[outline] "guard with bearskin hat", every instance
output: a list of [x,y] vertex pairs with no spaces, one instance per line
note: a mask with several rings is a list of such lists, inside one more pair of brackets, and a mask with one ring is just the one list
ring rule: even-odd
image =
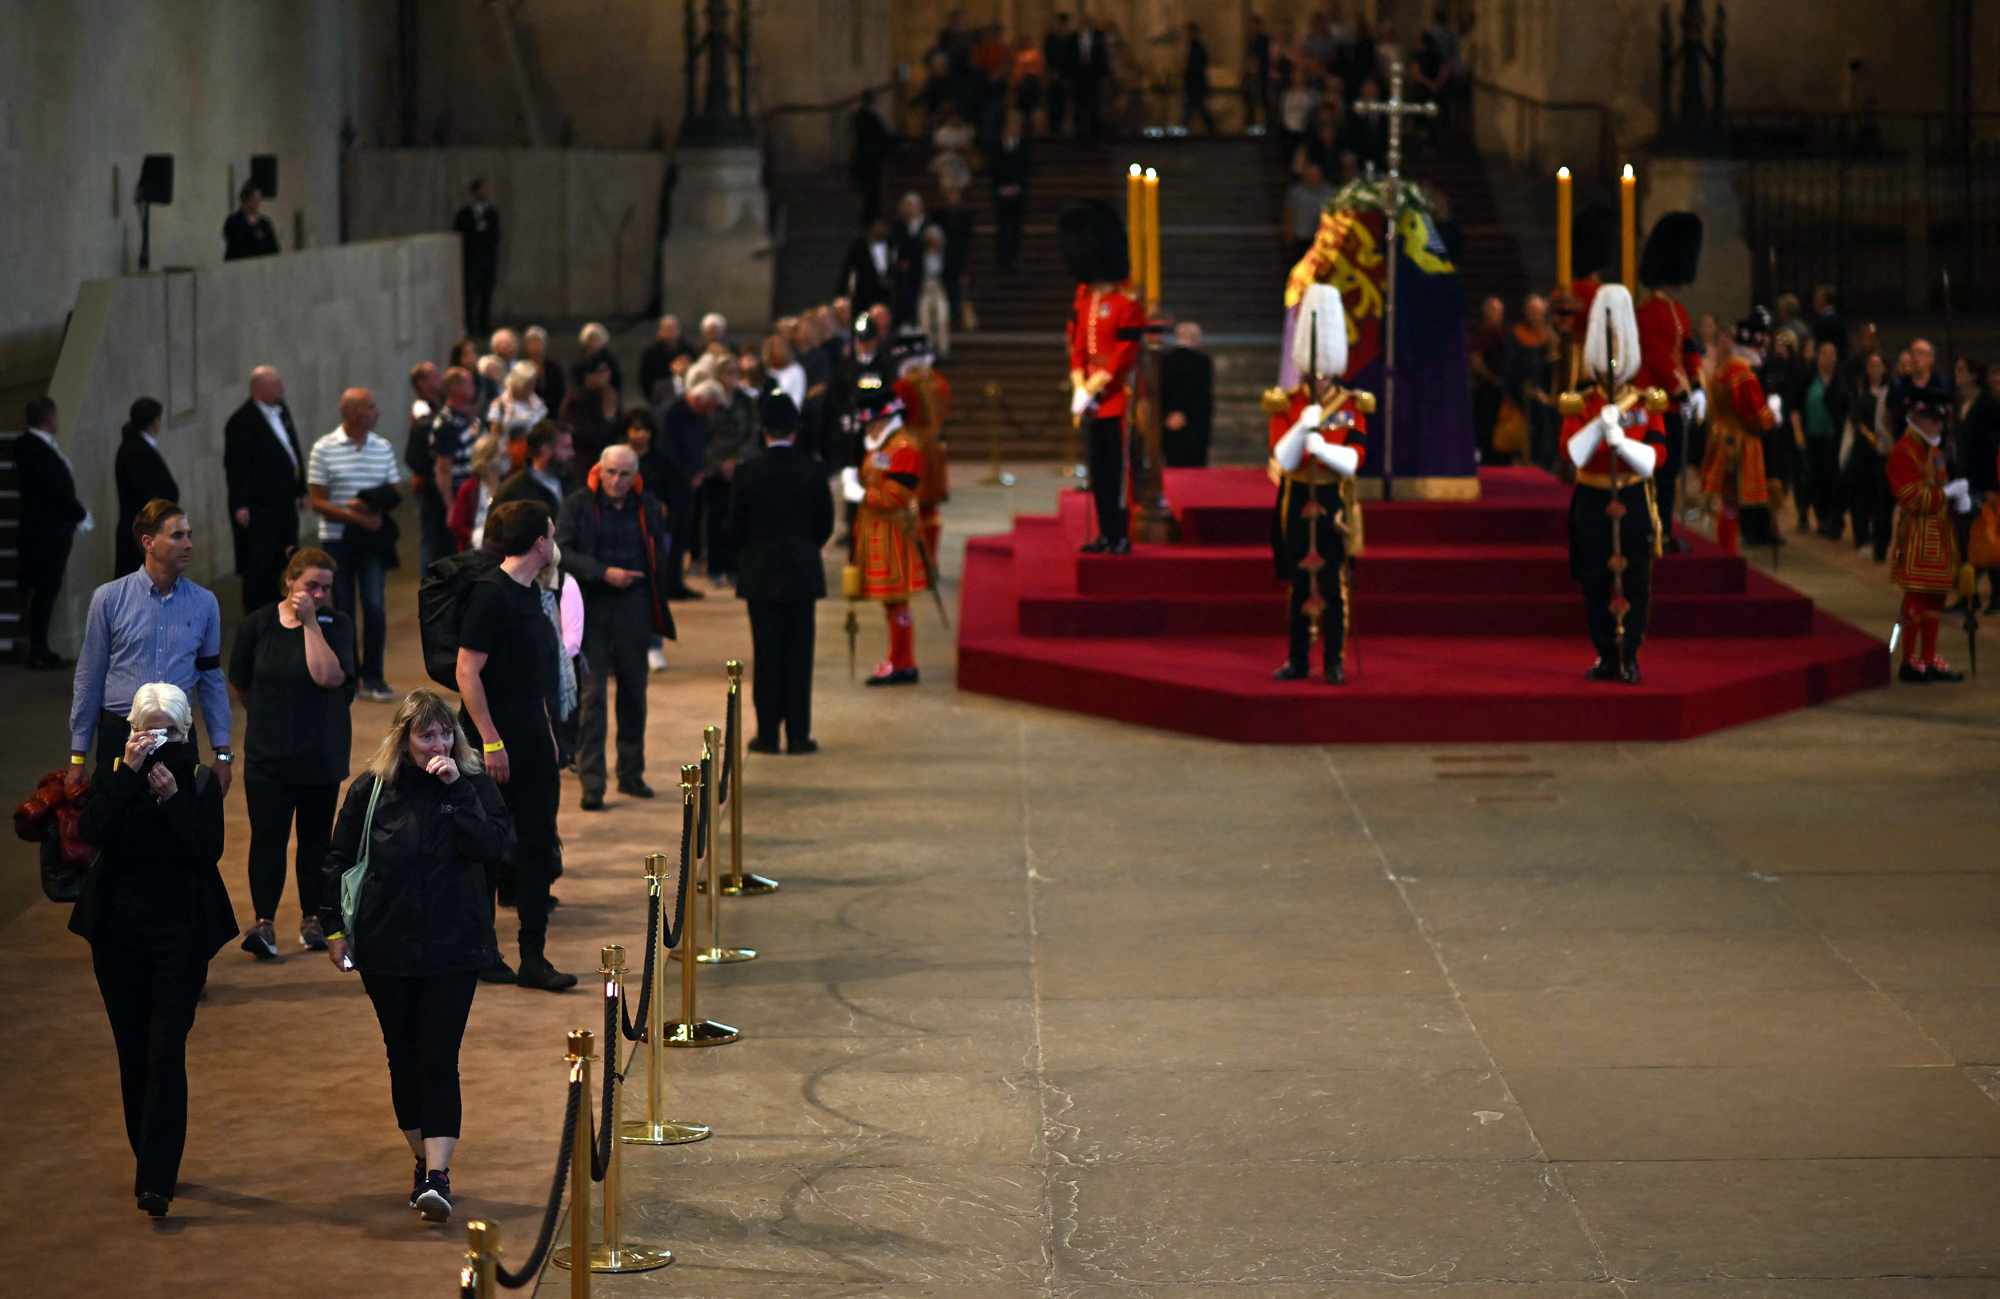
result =
[[1598,656],[1586,675],[1593,680],[1640,684],[1639,654],[1649,622],[1651,565],[1660,552],[1661,535],[1653,479],[1666,454],[1664,416],[1669,401],[1664,390],[1633,386],[1641,367],[1638,329],[1629,289],[1619,283],[1602,284],[1592,298],[1581,363],[1592,381],[1585,389],[1563,393],[1558,406],[1565,419],[1561,436],[1576,475],[1569,515],[1571,573],[1583,590],[1589,633]]
[[1109,204],[1095,200],[1065,208],[1059,219],[1059,235],[1064,261],[1077,283],[1067,334],[1069,344],[1072,418],[1087,435],[1089,475],[1097,513],[1097,535],[1082,547],[1085,553],[1129,554],[1129,515],[1125,497],[1126,422],[1146,318],[1144,309],[1127,284],[1131,271],[1124,223]]
[[1334,685],[1345,684],[1350,561],[1358,555],[1361,541],[1361,515],[1353,480],[1366,455],[1366,416],[1374,410],[1374,394],[1340,385],[1348,364],[1346,321],[1340,291],[1327,284],[1314,283],[1304,290],[1292,339],[1292,362],[1301,382],[1289,392],[1273,387],[1262,398],[1269,421],[1270,471],[1278,487],[1272,522],[1272,546],[1277,578],[1290,586],[1288,654],[1273,676],[1279,681],[1300,680],[1309,675],[1311,643],[1317,639],[1323,646],[1323,679]]
[[914,655],[914,622],[909,603],[912,596],[930,588],[930,564],[919,529],[918,494],[924,474],[924,452],[904,425],[905,408],[891,386],[873,373],[863,373],[857,381],[853,425],[861,443],[861,462],[842,471],[843,498],[856,509],[853,531],[855,583],[849,596],[882,603],[888,623],[889,653],[866,682],[870,687],[917,684],[919,674]]
[[1727,552],[1735,554],[1746,529],[1753,541],[1777,536],[1771,513],[1771,491],[1766,469],[1765,438],[1779,426],[1776,412],[1756,376],[1773,321],[1767,308],[1756,306],[1735,328],[1733,341],[1717,337],[1718,356],[1706,385],[1706,405],[1710,424],[1702,471],[1703,489],[1712,501],[1716,519],[1716,540]]
[[1951,402],[1946,394],[1927,388],[1912,387],[1904,408],[1908,427],[1889,454],[1885,473],[1898,508],[1889,579],[1905,592],[1898,619],[1903,658],[1897,673],[1900,682],[1918,684],[1963,681],[1963,673],[1952,670],[1937,652],[1937,638],[1947,594],[1956,590],[1970,600],[1977,579],[1971,567],[1962,563],[1957,534],[1949,516],[1952,512],[1969,513],[1973,506],[1966,478],[1949,479],[1942,442]]
[[1640,350],[1640,368],[1634,382],[1641,388],[1665,391],[1669,402],[1664,415],[1666,457],[1653,479],[1664,533],[1662,548],[1670,553],[1680,548],[1674,534],[1676,496],[1686,452],[1685,405],[1695,390],[1691,375],[1690,343],[1698,347],[1688,311],[1675,294],[1694,282],[1698,272],[1704,227],[1697,213],[1673,210],[1662,215],[1647,237],[1638,266],[1640,283],[1646,291],[1635,308]]

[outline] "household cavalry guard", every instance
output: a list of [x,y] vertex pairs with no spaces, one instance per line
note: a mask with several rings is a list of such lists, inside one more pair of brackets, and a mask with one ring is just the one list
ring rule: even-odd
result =
[[1366,451],[1366,416],[1374,411],[1374,394],[1339,385],[1348,365],[1346,322],[1339,292],[1327,284],[1312,284],[1302,297],[1292,338],[1292,362],[1302,381],[1293,390],[1269,389],[1262,400],[1269,420],[1270,471],[1278,488],[1272,522],[1272,544],[1277,578],[1290,586],[1288,655],[1273,675],[1280,681],[1303,679],[1309,675],[1311,642],[1318,640],[1323,647],[1324,679],[1335,686],[1345,683],[1350,561],[1361,552],[1362,523],[1353,483]]
[[1640,684],[1639,652],[1647,630],[1652,562],[1661,552],[1662,534],[1652,480],[1666,453],[1664,414],[1670,402],[1664,390],[1632,386],[1641,364],[1637,325],[1629,289],[1615,282],[1602,285],[1592,297],[1581,362],[1589,386],[1561,395],[1562,439],[1577,473],[1569,514],[1571,576],[1582,586],[1589,633],[1598,656],[1586,675],[1591,680]]
[[1950,398],[1929,388],[1912,388],[1906,404],[1907,429],[1888,455],[1885,472],[1898,508],[1889,579],[1905,592],[1898,619],[1904,657],[1898,669],[1898,680],[1913,684],[1963,681],[1963,674],[1951,669],[1937,652],[1937,638],[1946,595],[1956,589],[1969,600],[1976,596],[1974,571],[1961,563],[1957,533],[1948,514],[1972,509],[1968,480],[1948,478],[1942,442]]
[[952,394],[948,380],[934,368],[934,358],[928,338],[914,335],[903,340],[894,391],[905,407],[904,426],[923,451],[924,467],[917,495],[921,531],[929,554],[936,561],[941,533],[940,507],[950,499],[948,453],[945,426],[950,413]]
[[854,584],[846,595],[882,603],[887,620],[889,652],[866,682],[870,686],[916,685],[920,677],[914,654],[914,622],[909,603],[912,597],[930,588],[932,567],[919,530],[918,495],[924,472],[924,452],[904,424],[905,409],[891,387],[874,373],[863,373],[856,381],[853,419],[861,447],[861,464],[842,470],[843,496],[856,510],[853,535],[855,561],[852,576],[843,573],[843,585]]

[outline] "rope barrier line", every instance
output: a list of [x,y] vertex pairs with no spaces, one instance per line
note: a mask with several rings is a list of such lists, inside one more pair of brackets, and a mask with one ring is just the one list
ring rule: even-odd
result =
[[616,1139],[614,1115],[614,1090],[622,1079],[615,1065],[615,1047],[618,1039],[620,999],[606,997],[604,1005],[604,1023],[602,1040],[607,1044],[602,1070],[603,1078],[596,1137],[591,1144],[591,1181],[603,1182],[610,1162],[611,1146]]
[[565,1187],[570,1171],[572,1152],[582,1099],[582,1084],[574,1081],[568,1087],[559,1154],[549,1197],[535,1244],[526,1263],[517,1271],[503,1265],[496,1266],[496,1279],[507,1289],[522,1289],[538,1278],[548,1257],[560,1215]]
[[724,749],[718,791],[718,807],[727,805],[730,798],[741,704],[740,691],[732,686],[727,695]]
[[[702,800],[703,804],[696,838],[697,850],[696,855],[704,860],[708,859],[711,827],[710,822],[710,812],[707,800]],[[705,751],[700,764],[701,783],[705,787],[710,787],[714,766],[712,753]]]

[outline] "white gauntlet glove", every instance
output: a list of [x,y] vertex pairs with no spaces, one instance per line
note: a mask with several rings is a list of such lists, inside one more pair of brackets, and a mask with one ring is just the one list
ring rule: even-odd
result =
[[1316,404],[1309,404],[1302,411],[1292,427],[1279,441],[1273,449],[1273,457],[1284,472],[1289,473],[1295,472],[1302,462],[1306,451],[1307,435],[1315,433],[1322,419],[1322,409]]
[[1341,477],[1351,477],[1358,467],[1359,455],[1355,448],[1331,443],[1316,431],[1307,436],[1306,451]]
[[1943,489],[1944,495],[1957,513],[1969,513],[1972,509],[1968,479],[1960,478],[1948,482]]
[[1074,388],[1070,404],[1070,410],[1073,417],[1080,417],[1095,403],[1095,395],[1084,386],[1080,385]]
[[858,469],[854,467],[849,467],[842,470],[841,481],[843,498],[847,503],[860,504],[865,498],[865,491],[860,481]]

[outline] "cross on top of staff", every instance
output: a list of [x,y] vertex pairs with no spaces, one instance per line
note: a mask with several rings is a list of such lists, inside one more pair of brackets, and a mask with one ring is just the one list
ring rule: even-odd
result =
[[1389,97],[1385,100],[1358,100],[1353,111],[1365,115],[1382,115],[1388,119],[1388,175],[1392,178],[1400,177],[1402,122],[1405,117],[1435,117],[1439,111],[1436,102],[1405,101],[1402,96],[1404,62],[1397,60],[1391,64],[1389,76]]

